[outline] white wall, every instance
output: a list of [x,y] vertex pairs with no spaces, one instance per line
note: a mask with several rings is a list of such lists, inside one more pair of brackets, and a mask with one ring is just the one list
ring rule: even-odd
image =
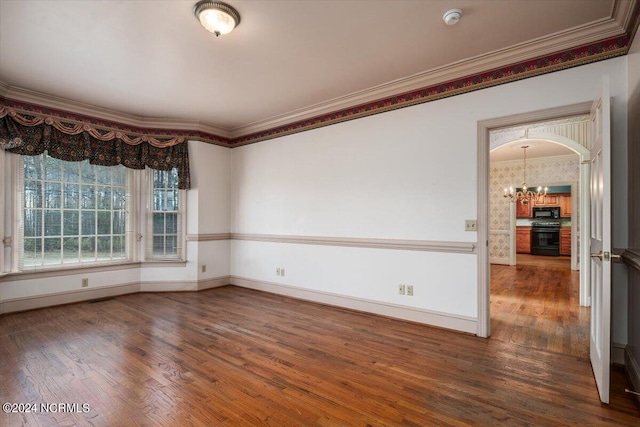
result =
[[[626,151],[626,59],[618,58],[428,103],[238,148],[233,150],[232,215],[231,230],[236,233],[401,239],[467,242],[476,241],[476,232],[464,232],[464,220],[476,218],[477,152],[477,122],[482,120],[587,101],[595,97],[602,75],[610,74],[612,84],[615,143]],[[413,252],[378,249],[296,246],[292,248],[276,248],[290,243],[233,242],[231,274],[259,281],[279,283],[285,279],[275,275],[275,267],[280,266],[297,273],[285,281],[291,286],[320,292],[326,290],[364,299],[415,307],[476,318],[477,278],[475,255],[447,254],[445,263],[442,253],[424,252],[417,256]],[[417,296],[397,298],[397,283],[414,283]],[[622,240],[627,214],[616,211],[614,221],[619,220],[615,241]],[[617,197],[626,191],[626,183],[617,183]]]

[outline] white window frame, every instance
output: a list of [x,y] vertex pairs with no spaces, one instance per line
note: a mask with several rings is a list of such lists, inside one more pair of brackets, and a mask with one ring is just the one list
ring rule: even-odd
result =
[[121,260],[87,261],[30,267],[21,269],[19,259],[22,248],[20,248],[23,216],[22,207],[23,177],[22,156],[0,150],[0,165],[4,167],[0,175],[0,233],[0,275],[27,272],[97,267],[102,265],[113,266],[135,262],[171,264],[177,262],[184,263],[186,259],[186,220],[187,190],[179,190],[178,226],[179,230],[177,257],[167,258],[154,258],[150,256],[151,246],[149,222],[152,217],[150,212],[153,194],[152,169],[139,170],[127,169],[127,200],[128,208],[126,258]]
[[[76,262],[67,262],[30,266],[21,266],[21,258],[23,254],[22,242],[23,224],[23,206],[22,196],[24,189],[24,171],[23,162],[25,156],[9,154],[10,161],[4,163],[10,164],[12,180],[11,184],[5,186],[7,192],[12,193],[11,204],[12,225],[11,272],[24,272],[98,266],[105,265],[115,265],[128,263],[135,261],[137,249],[135,236],[133,232],[137,217],[133,201],[136,188],[135,181],[135,175],[139,172],[125,167],[126,177],[126,199],[127,206],[125,232],[126,238],[124,258],[108,260],[80,260]],[[5,209],[6,213],[10,209]]]
[[178,190],[178,199],[177,242],[178,246],[175,256],[165,256],[159,257],[153,255],[153,207],[154,185],[153,175],[154,170],[150,168],[146,168],[145,172],[144,185],[145,191],[141,192],[144,196],[144,201],[141,205],[146,207],[142,213],[140,224],[145,224],[144,234],[147,236],[142,239],[142,251],[145,261],[150,262],[184,262],[186,258],[186,190]]

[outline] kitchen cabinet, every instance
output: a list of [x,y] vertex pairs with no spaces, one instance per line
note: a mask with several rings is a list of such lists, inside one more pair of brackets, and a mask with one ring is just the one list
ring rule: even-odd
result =
[[528,254],[531,253],[531,227],[525,226],[516,227],[516,253],[524,253]]
[[560,196],[559,194],[549,194],[539,200],[535,202],[534,206],[540,206],[547,207],[554,206],[559,206],[559,202]]
[[571,194],[569,193],[567,194],[561,194],[560,197],[559,201],[560,209],[560,213],[561,217],[565,218],[569,218],[572,216],[571,207]]
[[531,209],[532,203],[523,204],[521,201],[516,201],[516,217],[519,218],[531,218],[532,216],[532,211]]
[[571,256],[571,227],[560,227],[560,255],[564,255]]

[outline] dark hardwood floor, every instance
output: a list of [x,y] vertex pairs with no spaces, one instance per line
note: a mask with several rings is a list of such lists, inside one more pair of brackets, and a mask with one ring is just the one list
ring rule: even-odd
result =
[[552,257],[525,257],[518,255],[518,266],[491,265],[491,338],[535,348],[582,357],[589,357],[589,342],[590,308],[579,306],[579,271],[570,271],[570,263],[558,264],[556,260],[545,260]]
[[0,413],[0,425],[76,425],[121,426],[128,425],[211,426],[263,425],[276,426],[459,426],[470,425],[551,426],[560,425],[637,426],[640,422],[638,408],[626,401],[600,405],[587,358],[500,339],[485,339],[416,324],[301,301],[231,286],[195,293],[134,294],[94,303],[83,303],[0,316],[0,395],[3,402],[88,404],[90,411],[22,414]]

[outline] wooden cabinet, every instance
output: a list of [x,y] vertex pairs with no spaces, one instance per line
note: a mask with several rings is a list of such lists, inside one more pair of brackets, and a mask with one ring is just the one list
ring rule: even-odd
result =
[[571,194],[561,194],[560,197],[559,201],[560,209],[560,213],[561,217],[565,218],[569,218],[572,216],[571,207]]
[[535,202],[534,206],[542,206],[546,207],[555,206],[559,206],[559,202],[560,196],[559,194],[548,194],[540,200],[536,202]]
[[516,217],[519,218],[531,218],[532,216],[532,211],[531,209],[532,203],[523,204],[521,201],[516,201]]
[[571,256],[571,227],[561,227],[560,232],[560,255],[566,255]]
[[529,204],[523,204],[519,201],[516,202],[516,218],[532,218],[532,207],[560,207],[560,214],[562,218],[569,218],[572,216],[571,205],[571,193],[563,193],[561,194],[549,194],[539,201],[532,200]]
[[528,254],[531,253],[531,227],[526,227],[522,226],[520,227],[516,227],[516,253],[524,253]]

